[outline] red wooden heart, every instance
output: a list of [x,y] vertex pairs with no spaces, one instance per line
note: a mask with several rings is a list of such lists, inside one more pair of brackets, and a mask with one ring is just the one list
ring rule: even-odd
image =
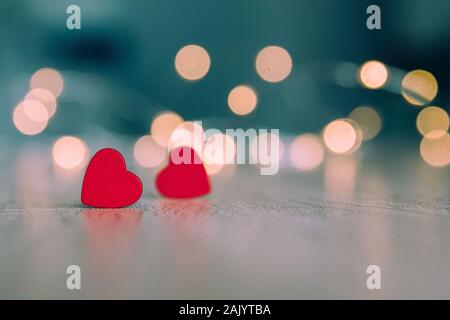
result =
[[[211,188],[208,176],[202,162],[199,157],[192,148],[186,147],[180,147],[175,149],[171,152],[168,166],[158,173],[156,180],[156,187],[162,195],[172,198],[189,198],[201,196],[209,193]],[[180,159],[189,160],[181,162]]]
[[127,170],[125,161],[121,153],[113,149],[107,148],[99,151],[93,156],[88,166],[84,177],[81,194],[81,201],[84,205],[101,208],[117,208],[129,206],[137,201],[142,194],[142,183],[136,175]]

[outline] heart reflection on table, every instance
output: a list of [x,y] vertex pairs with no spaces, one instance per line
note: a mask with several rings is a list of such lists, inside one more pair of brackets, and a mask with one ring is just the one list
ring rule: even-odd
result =
[[139,245],[138,237],[141,225],[142,213],[139,209],[129,208],[122,208],[118,209],[86,209],[82,212],[83,220],[83,226],[85,233],[88,258],[88,264],[87,268],[92,271],[91,276],[97,279],[104,280],[95,282],[104,284],[108,287],[94,288],[101,291],[108,290],[115,290],[114,285],[116,277],[122,277],[129,272],[131,267],[129,262],[134,255]]
[[133,237],[137,234],[142,215],[142,213],[139,209],[125,208],[118,209],[86,209],[82,212],[84,224],[84,228],[88,239],[89,246],[99,246],[99,249],[106,250],[118,250],[129,245]]
[[[211,223],[210,215],[212,206],[208,200],[204,199],[185,199],[175,200],[165,199],[157,204],[158,220],[158,224],[160,239],[165,245],[167,251],[166,260],[167,264],[166,268],[170,275],[170,285],[177,294],[185,295],[200,296],[206,292],[208,287],[208,280],[204,277],[212,263],[208,257],[209,239],[214,229]],[[191,289],[195,287],[195,292]]]
[[188,199],[172,200],[168,200],[164,199],[164,200],[158,203],[157,207],[159,213],[164,214],[170,214],[188,216],[194,216],[199,215],[206,214],[210,212],[210,208],[211,206],[209,201],[205,199]]

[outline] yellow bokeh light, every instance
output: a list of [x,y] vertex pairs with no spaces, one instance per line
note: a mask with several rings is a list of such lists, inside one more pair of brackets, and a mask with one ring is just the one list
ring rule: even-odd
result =
[[418,131],[425,137],[431,139],[437,139],[441,137],[447,133],[450,124],[450,120],[447,112],[443,109],[435,106],[431,106],[424,109],[420,112],[417,118],[416,123]]
[[347,119],[339,119],[331,122],[326,126],[323,132],[323,140],[328,149],[334,153],[341,154],[349,154],[354,152],[358,149],[361,144],[362,138],[362,133],[358,126],[354,122]]
[[36,135],[42,132],[47,126],[48,122],[47,120],[41,121],[35,121],[28,116],[25,112],[23,107],[24,105],[22,101],[14,110],[13,115],[13,122],[18,131],[26,135]]
[[50,68],[41,68],[35,72],[31,78],[30,83],[30,88],[33,89],[41,88],[45,89],[49,91],[57,98],[62,92],[64,87],[64,81],[61,73],[54,69]]
[[372,60],[364,63],[359,70],[359,79],[363,86],[370,89],[378,89],[384,86],[388,80],[389,74],[387,67],[382,63],[378,61]]
[[57,106],[57,103],[56,98],[53,93],[46,89],[40,88],[36,88],[38,89],[33,89],[28,92],[24,99],[25,100],[36,100],[40,102],[44,105],[47,110],[48,116],[50,118],[55,114]]
[[178,74],[185,79],[190,80],[198,80],[204,77],[208,72],[210,68],[211,62],[208,52],[202,47],[197,45],[187,45],[179,50],[176,56],[175,61],[175,68]]
[[363,136],[363,140],[369,140],[377,136],[381,129],[382,123],[381,118],[376,110],[370,107],[362,106],[356,108],[350,113],[349,118],[355,121],[361,130]]
[[424,161],[431,166],[440,167],[446,166],[450,164],[450,134],[446,133],[438,139],[431,139],[424,137],[421,142],[420,147],[420,153]]
[[133,151],[134,157],[138,164],[143,167],[148,168],[153,168],[158,166],[165,160],[166,154],[166,150],[155,142],[155,141],[149,134],[138,139],[135,144]]
[[204,132],[202,126],[198,123],[190,121],[185,121],[178,125],[172,133],[168,142],[167,147],[170,150],[183,146],[192,147],[201,158],[204,138]]
[[424,105],[432,101],[436,96],[438,92],[438,85],[437,81],[433,75],[429,72],[424,70],[415,70],[410,72],[403,78],[402,83],[402,94],[405,99],[411,104],[415,105],[420,106]]
[[87,146],[84,141],[76,137],[70,136],[63,136],[56,141],[53,146],[52,153],[53,159],[56,164],[60,167],[64,169],[75,169],[79,168],[87,162],[89,155],[89,151]]
[[311,134],[303,134],[294,139],[290,146],[289,153],[289,157],[291,162],[293,166],[302,171],[310,171],[315,169],[320,166],[323,161],[324,157],[324,149],[322,144],[320,138],[315,135]]
[[161,146],[166,147],[173,132],[183,121],[182,117],[175,113],[171,112],[164,112],[155,117],[151,125],[151,134],[156,143],[157,143]]
[[256,70],[260,77],[266,81],[271,82],[280,82],[288,77],[292,69],[292,60],[290,54],[284,48],[277,46],[268,46],[261,50],[258,54],[256,60]]
[[226,164],[232,164],[236,154],[236,145],[233,138],[228,135],[220,133],[216,133],[206,139],[203,155],[203,163],[208,174],[208,175],[212,175],[216,174],[222,170]]
[[231,90],[228,96],[228,104],[232,112],[238,115],[246,115],[252,112],[255,108],[257,104],[258,99],[255,91],[251,87],[243,85],[239,85]]

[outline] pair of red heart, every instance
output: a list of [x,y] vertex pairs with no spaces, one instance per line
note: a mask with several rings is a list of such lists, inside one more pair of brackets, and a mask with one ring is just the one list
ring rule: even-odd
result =
[[[91,160],[88,166],[84,177],[81,194],[81,202],[85,205],[93,207],[106,208],[116,208],[129,206],[134,203],[141,197],[143,188],[141,180],[134,174],[127,170],[125,161],[121,153],[116,150],[108,148],[98,151]],[[198,156],[193,149],[186,147],[175,148],[171,153],[168,166],[159,173],[156,179],[156,186],[158,190],[162,195],[173,198],[190,198],[204,195],[210,192],[210,183],[204,167]],[[186,160],[186,155],[189,155],[191,161],[186,161],[176,164],[173,160],[173,154]]]

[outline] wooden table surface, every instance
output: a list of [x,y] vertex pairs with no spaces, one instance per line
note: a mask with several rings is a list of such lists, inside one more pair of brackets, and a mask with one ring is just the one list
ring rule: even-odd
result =
[[[78,200],[82,173],[62,174],[51,165],[46,148],[32,145],[8,157],[3,155],[0,161],[5,170],[1,171],[0,214],[0,298],[193,298],[209,299],[218,298],[272,298],[450,298],[450,182],[448,169],[434,169],[427,166],[414,154],[390,155],[386,158],[366,153],[355,157],[328,157],[322,168],[312,173],[300,173],[285,168],[276,176],[260,176],[255,168],[244,166],[227,168],[221,175],[213,177],[213,193],[205,198],[178,201],[161,198],[153,188],[153,171],[136,169],[145,186],[143,198],[131,208],[108,210],[83,208]],[[74,264],[80,266],[82,290],[66,289],[66,267]],[[368,290],[366,286],[366,267],[374,264],[381,268],[381,290]]]

